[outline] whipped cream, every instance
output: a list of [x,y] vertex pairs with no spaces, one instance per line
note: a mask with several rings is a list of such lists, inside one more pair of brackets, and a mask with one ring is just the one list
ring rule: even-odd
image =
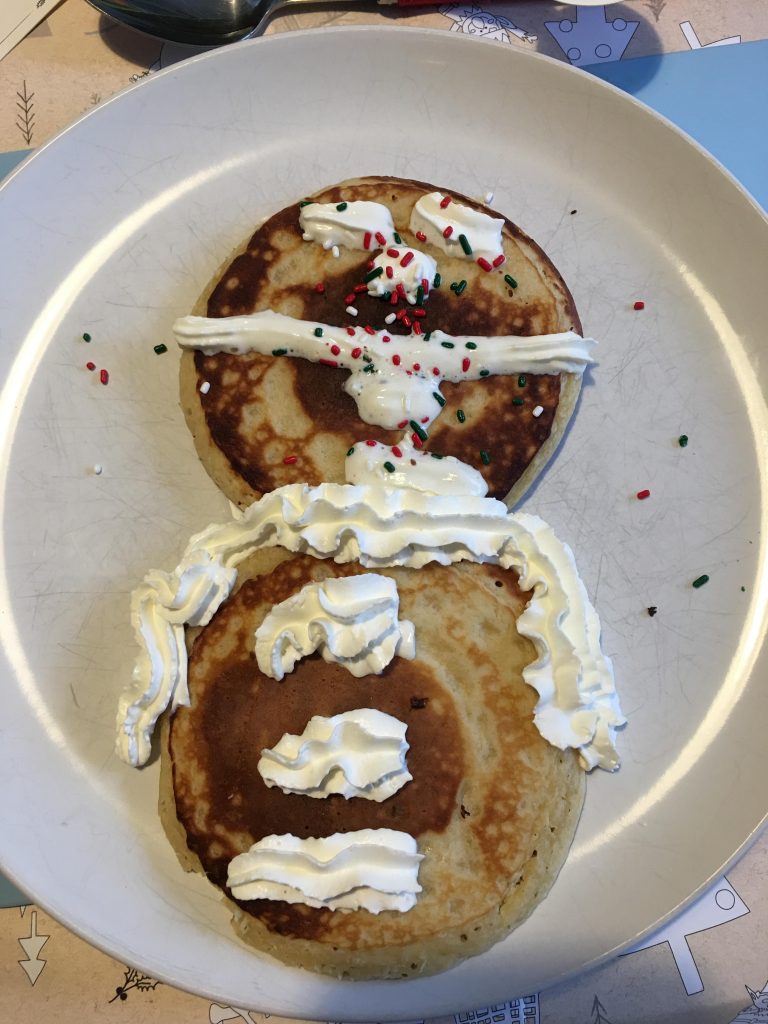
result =
[[364,909],[376,914],[386,910],[406,911],[412,908],[421,889],[417,879],[421,856],[415,840],[408,834],[388,829],[367,829],[318,839],[300,839],[291,835],[271,835],[257,842],[246,852],[235,857],[229,864],[227,883],[234,898],[243,900],[270,899],[306,904],[313,907],[347,911]]
[[424,302],[427,298],[437,270],[437,265],[432,257],[412,247],[391,244],[374,258],[372,272],[376,273],[380,267],[382,272],[368,281],[368,295],[381,296],[387,292],[392,292],[401,284],[407,302],[412,305],[416,304],[418,289],[422,288]]
[[[410,219],[410,231],[423,233],[429,243],[441,249],[450,256],[476,261],[480,256],[490,262],[503,255],[502,232],[505,221],[472,208],[438,192],[433,192],[420,198],[415,204]],[[461,242],[461,235],[466,241],[471,252],[466,252]]]
[[367,201],[354,201],[335,203],[321,203],[311,202],[300,208],[299,221],[305,240],[318,242],[329,248],[335,245],[353,249],[375,249],[394,240],[395,229],[390,211],[385,205]]
[[348,483],[360,485],[379,485],[414,489],[430,494],[486,496],[488,488],[487,483],[477,470],[453,456],[446,456],[417,449],[410,438],[405,438],[400,445],[387,446],[379,442],[368,441],[356,444],[349,450],[345,463],[345,477]]
[[362,328],[339,328],[313,321],[300,320],[267,310],[250,315],[224,318],[182,317],[174,323],[173,330],[179,346],[209,353],[226,352],[238,354],[253,351],[268,355],[276,352],[342,367],[351,371],[343,387],[355,399],[361,419],[370,424],[394,430],[406,418],[428,424],[439,414],[445,401],[439,391],[440,381],[456,382],[481,379],[490,375],[582,373],[591,362],[595,341],[571,331],[539,336],[453,336],[437,330],[428,335],[389,335],[385,330],[369,334]]
[[418,568],[431,562],[447,565],[466,560],[492,563],[518,571],[523,588],[533,590],[528,606],[518,621],[518,629],[533,641],[538,657],[523,676],[540,693],[535,715],[536,725],[554,746],[578,748],[583,766],[614,769],[619,763],[615,748],[615,729],[624,723],[615,689],[611,661],[601,652],[598,620],[577,572],[572,553],[540,518],[523,513],[511,514],[500,500],[469,496],[429,495],[409,489],[333,484],[291,484],[269,493],[249,507],[240,519],[209,527],[192,538],[178,568],[171,574],[151,574],[168,584],[146,589],[145,628],[136,633],[146,652],[139,659],[156,665],[164,686],[153,688],[154,675],[145,691],[137,683],[120,703],[117,752],[130,764],[142,764],[149,752],[149,731],[164,705],[186,699],[186,663],[175,644],[168,651],[168,626],[180,622],[179,594],[190,589],[202,566],[213,582],[202,588],[208,599],[193,609],[196,622],[208,621],[226,597],[233,568],[258,548],[276,546],[342,563],[354,561],[373,569],[399,565]]
[[409,745],[405,740],[406,724],[380,710],[365,708],[342,713],[331,717],[313,716],[301,735],[285,734],[273,748],[263,750],[257,769],[268,787],[278,786],[285,794],[300,794],[314,798],[323,798],[337,793],[347,799],[355,797],[381,802],[394,794],[412,778],[406,767],[406,755]]
[[266,675],[281,681],[299,660],[318,650],[325,661],[338,663],[356,677],[381,673],[397,654],[408,659],[415,658],[414,624],[407,620],[398,621],[399,597],[394,580],[374,573],[368,573],[355,576],[329,579],[304,586],[300,591],[273,608],[256,631],[256,657],[260,670]]

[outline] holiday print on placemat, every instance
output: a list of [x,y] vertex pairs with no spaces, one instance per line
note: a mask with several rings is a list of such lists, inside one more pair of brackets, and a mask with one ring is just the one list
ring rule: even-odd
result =
[[557,22],[545,22],[545,26],[561,48],[572,66],[584,66],[620,60],[640,23],[636,21],[628,21],[620,17],[609,19],[604,6],[576,8],[576,19],[565,18]]
[[679,916],[669,925],[628,951],[625,956],[665,943],[669,945],[688,996],[704,991],[704,985],[686,937],[716,927],[739,918],[749,913],[749,909],[724,876],[713,888]]
[[605,1008],[600,1001],[597,995],[595,995],[592,1006],[590,1024],[613,1024],[613,1023],[606,1014]]
[[768,980],[760,991],[755,991],[748,986],[745,986],[751,1000],[750,1004],[740,1011],[730,1024],[766,1024],[768,1021]]
[[127,1000],[129,994],[133,989],[142,993],[153,990],[161,983],[147,975],[133,968],[125,967],[123,982],[116,987],[114,996],[108,1001],[111,1003],[118,999],[122,1001]]
[[[25,973],[30,982],[34,987],[46,965],[47,960],[40,957],[40,952],[49,940],[50,935],[38,934],[38,915],[36,909],[32,909],[28,918],[29,932],[17,940],[26,955],[24,959],[19,959],[18,963]],[[27,907],[20,907],[20,916],[24,919]]]
[[[245,1024],[254,1024],[258,1017],[250,1011],[243,1009],[226,1005],[221,1005],[214,1002],[209,1005],[209,1024],[225,1024],[230,1021],[241,1022],[245,1022]],[[270,1015],[261,1015],[267,1017]]]
[[509,43],[511,35],[527,43],[534,43],[538,37],[519,27],[506,17],[486,11],[474,4],[467,5],[447,5],[439,8],[440,13],[453,21],[451,31],[464,34],[483,37]]
[[454,1016],[454,1024],[540,1024],[539,1005],[538,995],[534,994],[471,1011],[460,1013]]

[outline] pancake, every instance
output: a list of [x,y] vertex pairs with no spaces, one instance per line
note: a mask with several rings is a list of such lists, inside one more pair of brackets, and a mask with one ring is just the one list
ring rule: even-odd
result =
[[[290,833],[303,839],[366,828],[392,828],[412,834],[424,856],[418,875],[423,891],[408,912],[334,911],[264,899],[231,902],[237,931],[246,942],[288,964],[343,978],[405,978],[443,970],[490,947],[526,918],[549,890],[569,850],[583,800],[585,777],[574,750],[560,751],[545,741],[532,723],[537,694],[522,680],[522,668],[537,657],[532,643],[516,632],[515,623],[531,596],[520,590],[516,573],[486,563],[377,570],[397,581],[401,617],[415,623],[416,660],[395,657],[381,675],[355,678],[344,668],[311,654],[280,682],[262,675],[253,654],[253,634],[271,608],[310,582],[365,572],[357,563],[344,565],[278,549],[259,551],[239,566],[238,587],[205,628],[188,632],[190,707],[178,707],[165,730],[160,814],[184,867],[201,871],[226,894],[228,861],[266,835]],[[333,796],[319,800],[266,787],[256,768],[262,748],[273,747],[284,733],[300,734],[312,715],[331,715],[362,707],[378,708],[407,724],[409,782],[382,803]]]
[[[353,444],[372,437],[388,446],[398,445],[403,431],[371,426],[360,418],[355,401],[341,389],[349,371],[296,358],[276,359],[271,355],[187,352],[182,353],[180,377],[181,405],[203,466],[228,498],[243,508],[264,493],[291,482],[344,482],[345,455]],[[316,202],[373,201],[387,205],[404,244],[421,250],[435,258],[443,282],[429,291],[420,325],[425,333],[439,329],[451,335],[528,336],[582,330],[574,302],[562,278],[541,248],[505,217],[502,237],[506,263],[487,273],[473,260],[447,254],[416,238],[408,226],[415,201],[436,188],[420,182],[372,176],[337,184],[312,197]],[[393,308],[387,300],[354,291],[366,273],[371,252],[341,248],[336,259],[318,243],[303,240],[297,203],[269,217],[238,253],[225,262],[199,300],[194,313],[216,318],[245,315],[270,309],[292,317],[340,327],[366,325],[406,336],[411,329],[402,322],[384,325]],[[499,375],[441,385],[446,405],[430,428],[425,450],[455,457],[478,471],[488,486],[488,495],[516,505],[553,455],[576,405],[581,382],[579,373]],[[500,219],[503,215],[453,191],[454,200]],[[353,294],[358,316],[347,313],[349,294]],[[460,295],[450,289],[450,283],[468,282]]]

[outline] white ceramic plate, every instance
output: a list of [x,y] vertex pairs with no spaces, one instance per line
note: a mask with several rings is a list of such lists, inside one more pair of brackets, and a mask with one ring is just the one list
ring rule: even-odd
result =
[[[419,30],[356,28],[284,35],[212,53],[159,74],[92,113],[30,160],[0,193],[0,322],[2,474],[2,669],[0,863],[34,899],[93,943],[151,975],[226,1003],[285,1015],[340,1020],[416,1018],[496,1002],[546,985],[615,952],[664,920],[724,868],[760,825],[766,812],[766,558],[759,526],[766,516],[765,292],[768,226],[756,206],[714,162],[665,122],[607,85],[568,66],[499,45]],[[227,515],[227,506],[197,463],[176,399],[177,354],[154,355],[175,317],[188,311],[211,272],[262,216],[327,183],[367,172],[411,176],[480,196],[492,189],[496,203],[547,249],[575,293],[584,325],[602,343],[569,437],[525,507],[546,517],[572,546],[599,611],[630,724],[621,738],[622,771],[590,777],[587,803],[570,858],[551,894],[523,927],[488,953],[436,978],[397,983],[341,984],[284,968],[248,951],[235,940],[219,897],[203,879],[184,875],[162,833],[156,811],[157,767],[131,771],[112,755],[115,698],[130,677],[134,650],[128,619],[128,593],[149,567],[173,568],[191,532]],[[107,387],[85,365],[88,359],[111,374]],[[712,579],[698,590],[690,582],[704,572]]]

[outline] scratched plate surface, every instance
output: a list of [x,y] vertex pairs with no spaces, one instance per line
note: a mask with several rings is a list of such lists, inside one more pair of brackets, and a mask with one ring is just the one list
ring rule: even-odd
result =
[[[681,906],[743,848],[765,817],[766,594],[764,541],[766,442],[764,311],[768,228],[757,207],[714,162],[666,123],[610,87],[561,63],[446,33],[356,28],[284,35],[218,51],[155,76],[95,111],[37,154],[0,190],[0,323],[2,475],[0,864],[34,899],[93,943],[153,976],[228,1003],[290,1016],[343,1020],[416,1018],[496,1002],[563,978],[635,941]],[[183,875],[161,831],[156,811],[157,766],[130,771],[111,752],[115,701],[130,676],[134,650],[128,619],[128,593],[149,567],[174,567],[190,533],[227,514],[227,506],[199,466],[176,402],[177,353],[153,354],[175,316],[187,312],[210,273],[258,219],[322,185],[356,174],[410,175],[478,196],[493,190],[496,204],[543,244],[572,287],[586,330],[600,341],[598,365],[588,374],[575,421],[556,459],[524,506],[549,520],[571,545],[602,619],[629,724],[619,740],[625,765],[617,775],[594,774],[574,848],[554,890],[522,928],[488,953],[436,978],[397,983],[343,984],[292,971],[244,950],[230,930],[227,913],[204,879]],[[704,572],[712,578],[698,590],[690,582]]]

